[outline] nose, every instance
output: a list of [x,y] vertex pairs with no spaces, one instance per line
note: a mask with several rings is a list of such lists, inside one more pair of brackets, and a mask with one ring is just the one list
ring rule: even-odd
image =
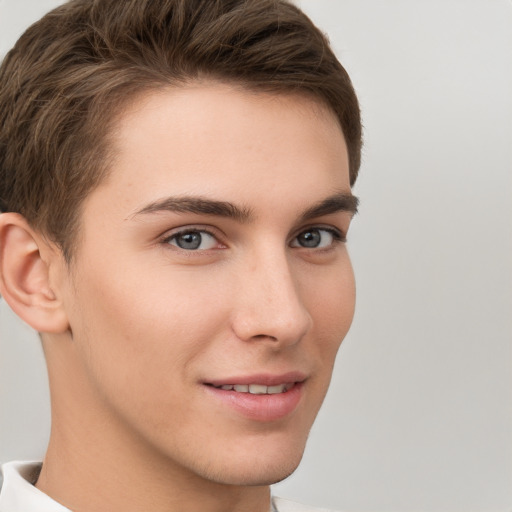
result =
[[232,320],[232,328],[239,339],[246,341],[267,340],[273,343],[275,347],[292,345],[299,342],[312,327],[312,318],[302,299],[302,292],[297,273],[290,266],[285,254],[275,255],[268,254],[260,257],[254,256],[245,268],[238,283]]

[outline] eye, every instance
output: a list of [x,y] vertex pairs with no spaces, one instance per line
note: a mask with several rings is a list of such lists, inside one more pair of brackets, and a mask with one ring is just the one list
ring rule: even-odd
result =
[[313,248],[326,248],[331,246],[335,243],[342,240],[341,234],[335,230],[323,228],[311,228],[302,232],[292,241],[291,245],[292,247]]
[[191,251],[212,249],[219,245],[219,243],[215,237],[207,231],[201,230],[187,230],[175,234],[165,240],[166,243],[173,245],[183,250]]

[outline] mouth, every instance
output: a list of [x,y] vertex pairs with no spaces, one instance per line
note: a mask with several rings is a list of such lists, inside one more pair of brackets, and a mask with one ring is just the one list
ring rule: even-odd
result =
[[270,395],[286,393],[297,383],[293,382],[286,383],[268,386],[263,384],[225,384],[221,385],[205,384],[221,390],[228,391],[234,391],[238,393],[247,393],[255,395]]
[[203,383],[204,389],[208,391],[208,396],[221,406],[223,410],[232,410],[237,414],[249,419],[261,422],[270,422],[282,419],[292,414],[300,405],[304,392],[304,385],[307,379],[305,374],[297,372],[271,376],[262,374],[250,376],[228,378]]

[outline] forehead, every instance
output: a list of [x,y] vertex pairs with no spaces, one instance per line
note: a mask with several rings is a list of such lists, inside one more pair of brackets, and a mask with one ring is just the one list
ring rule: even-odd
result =
[[303,193],[320,195],[349,190],[348,161],[346,145],[336,116],[322,103],[306,95],[256,92],[229,85],[216,83],[199,83],[180,88],[170,88],[146,94],[134,100],[118,119],[112,136],[113,156],[109,178],[92,195],[109,193],[116,202],[135,209],[145,201],[156,200],[158,196],[192,194],[211,195],[220,200],[246,199],[270,198],[269,189],[281,191],[282,195],[296,194],[299,183]]

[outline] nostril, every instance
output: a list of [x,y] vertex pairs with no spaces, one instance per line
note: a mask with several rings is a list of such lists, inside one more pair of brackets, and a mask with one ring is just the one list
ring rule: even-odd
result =
[[272,341],[278,341],[278,339],[274,336],[263,334],[259,334],[254,336],[253,335],[253,339],[258,340],[263,340],[268,339]]

